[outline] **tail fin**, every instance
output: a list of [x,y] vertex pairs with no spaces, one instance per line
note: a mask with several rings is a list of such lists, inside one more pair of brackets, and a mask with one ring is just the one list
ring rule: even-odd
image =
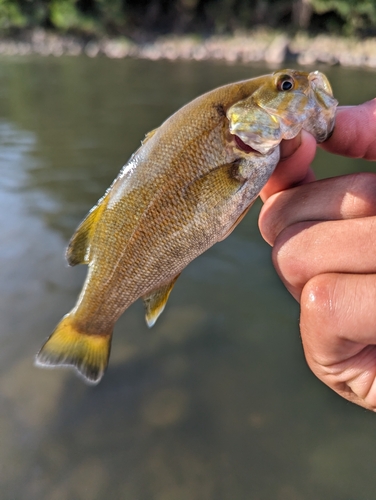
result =
[[64,366],[70,366],[76,369],[88,384],[97,384],[101,379],[107,367],[110,351],[112,334],[106,335],[91,335],[79,332],[75,327],[72,321],[72,317],[69,313],[62,320],[43,346],[37,355],[35,362],[37,366],[47,367]]

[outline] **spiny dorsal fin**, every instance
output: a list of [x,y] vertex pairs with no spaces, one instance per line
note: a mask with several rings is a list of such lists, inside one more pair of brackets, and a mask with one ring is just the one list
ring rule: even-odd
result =
[[160,315],[163,311],[171,291],[174,285],[180,274],[179,274],[169,283],[159,288],[154,290],[148,294],[142,297],[144,303],[145,309],[145,316],[146,322],[149,327],[153,326]]
[[142,141],[142,145],[143,145],[150,139],[151,139],[158,129],[160,127],[156,128],[150,131],[146,134],[144,139]]
[[78,227],[70,240],[66,253],[66,258],[69,265],[73,266],[79,264],[88,264],[90,260],[90,244],[96,223],[99,219],[106,204],[104,196],[98,203],[88,214]]

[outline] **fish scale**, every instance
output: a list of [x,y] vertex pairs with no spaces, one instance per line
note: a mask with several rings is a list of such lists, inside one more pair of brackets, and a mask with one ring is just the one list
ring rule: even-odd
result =
[[144,298],[146,323],[151,327],[162,312],[178,276],[191,261],[230,233],[246,213],[271,175],[279,160],[279,145],[282,139],[292,139],[303,127],[321,141],[332,132],[337,102],[333,97],[329,82],[322,73],[282,70],[272,74],[220,87],[197,98],[176,112],[159,127],[148,134],[105,194],[80,225],[71,240],[67,252],[67,261],[71,264],[88,263],[87,277],[75,307],[63,318],[37,355],[36,362],[38,366],[71,366],[89,383],[98,383],[108,365],[113,327],[120,316],[137,298]]

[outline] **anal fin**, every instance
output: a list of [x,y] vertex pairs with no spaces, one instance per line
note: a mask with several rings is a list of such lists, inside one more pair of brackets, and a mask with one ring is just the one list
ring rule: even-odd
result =
[[152,327],[155,323],[158,318],[163,311],[167,302],[169,296],[174,285],[180,274],[179,274],[170,282],[154,290],[148,294],[142,297],[144,303],[145,309],[145,317],[148,327]]

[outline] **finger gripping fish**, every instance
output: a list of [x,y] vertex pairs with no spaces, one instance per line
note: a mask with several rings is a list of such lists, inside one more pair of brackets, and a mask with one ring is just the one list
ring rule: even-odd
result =
[[87,277],[75,307],[63,318],[36,357],[36,364],[42,366],[73,366],[90,384],[99,382],[108,364],[113,328],[120,315],[141,296],[145,304],[147,325],[152,326],[164,309],[168,297],[180,273],[194,259],[214,244],[226,238],[246,213],[268,180],[279,160],[279,145],[282,139],[292,139],[304,128],[321,143],[332,133],[337,102],[333,97],[329,82],[323,73],[283,70],[272,74],[224,86],[200,96],[176,112],[159,127],[148,134],[140,147],[131,157],[111,186],[77,229],[68,246],[67,257],[69,265],[88,264]]

